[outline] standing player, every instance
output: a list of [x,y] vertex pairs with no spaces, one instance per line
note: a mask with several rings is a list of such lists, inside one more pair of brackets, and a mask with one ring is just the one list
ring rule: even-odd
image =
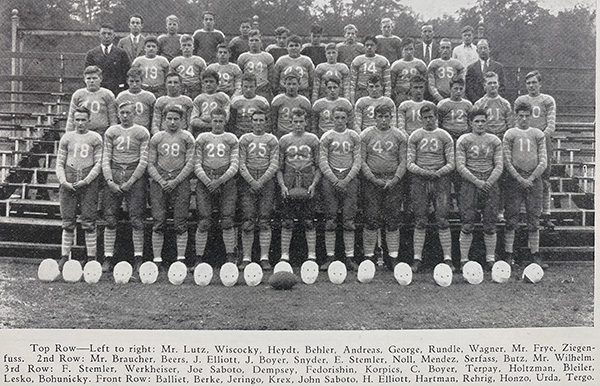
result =
[[242,72],[238,65],[229,61],[230,57],[230,52],[228,46],[224,43],[222,43],[217,46],[217,62],[209,65],[206,69],[208,70],[217,72],[219,76],[219,83],[217,91],[226,93],[230,98],[234,95],[241,95],[241,82]]
[[551,96],[540,92],[542,78],[539,71],[532,71],[526,75],[525,80],[528,94],[517,98],[515,105],[521,102],[528,102],[532,107],[532,114],[530,120],[530,125],[543,131],[546,137],[547,163],[547,167],[542,175],[543,189],[542,212],[542,222],[545,227],[549,229],[553,229],[554,225],[550,219],[551,197],[551,186],[550,182],[552,153],[553,146],[552,137],[556,128],[556,104],[554,98]]
[[245,133],[239,140],[239,154],[240,162],[239,169],[241,177],[238,186],[243,219],[242,236],[243,260],[239,267],[241,271],[250,263],[255,229],[258,225],[260,250],[260,266],[265,271],[270,270],[269,255],[272,234],[271,229],[271,220],[275,201],[276,185],[275,175],[279,166],[279,151],[278,142],[274,134],[266,133],[267,121],[267,115],[266,110],[255,110],[252,114],[252,132]]
[[260,32],[256,30],[252,30],[249,35],[249,52],[243,53],[238,60],[238,65],[243,72],[247,74],[255,74],[257,86],[256,93],[264,97],[270,102],[273,98],[273,94],[269,80],[272,75],[274,62],[273,57],[268,53],[262,50],[262,44]]
[[183,114],[182,119],[182,130],[190,130],[190,123],[193,107],[193,101],[187,96],[181,94],[181,77],[176,73],[171,73],[166,75],[166,83],[167,95],[158,98],[155,105],[151,132],[152,136],[158,132],[166,129],[166,113],[170,108],[174,106],[181,110]]
[[249,33],[251,30],[251,23],[250,19],[246,19],[241,22],[239,27],[240,35],[233,38],[230,42],[228,46],[231,54],[231,60],[234,64],[238,59],[241,54],[249,50]]
[[382,18],[380,27],[382,34],[376,36],[378,43],[377,49],[378,53],[388,59],[389,63],[393,63],[402,57],[402,39],[395,35],[393,35],[394,25],[393,21],[389,18]]
[[320,137],[326,132],[333,129],[334,127],[333,111],[338,108],[343,110],[347,113],[346,121],[350,129],[355,130],[354,121],[354,110],[352,105],[347,99],[339,97],[340,87],[340,79],[336,77],[331,77],[326,82],[326,87],[327,93],[325,98],[318,99],[313,105],[313,128],[312,132],[316,134]]
[[450,97],[439,102],[437,106],[440,123],[440,127],[448,132],[456,142],[460,136],[468,132],[468,118],[473,106],[469,100],[463,98],[465,81],[461,78],[454,78],[450,80]]
[[460,191],[460,209],[462,226],[459,239],[461,255],[461,270],[468,260],[473,237],[473,231],[478,209],[481,209],[482,215],[486,262],[484,268],[489,272],[495,260],[495,253],[497,240],[496,233],[496,224],[500,200],[499,199],[500,192],[498,182],[503,170],[503,156],[502,143],[498,137],[487,132],[487,115],[485,109],[471,111],[469,118],[473,132],[462,135],[456,143],[456,170],[463,179]]
[[314,210],[313,206],[318,183],[322,174],[318,167],[320,141],[315,134],[305,132],[308,123],[306,111],[295,107],[292,111],[292,119],[293,131],[283,136],[280,140],[279,146],[280,154],[279,159],[280,167],[277,173],[277,180],[283,197],[282,208],[282,215],[283,221],[281,233],[281,261],[289,261],[289,252],[295,219],[304,224],[309,260],[316,261],[316,231],[314,225]]
[[273,77],[272,84],[276,95],[285,88],[284,82],[287,74],[294,72],[298,74],[299,78],[299,85],[298,92],[307,98],[311,97],[314,75],[314,65],[309,57],[300,54],[301,46],[301,37],[294,35],[287,39],[288,54],[279,58],[275,64],[273,71]]
[[157,98],[165,94],[165,76],[169,71],[169,62],[165,57],[157,56],[158,46],[158,40],[154,37],[147,37],[144,42],[145,55],[136,58],[132,63],[132,67],[139,67],[142,71],[143,75],[142,82],[142,88],[153,93]]
[[153,261],[160,264],[162,260],[162,253],[167,216],[167,209],[172,205],[174,214],[174,226],[176,234],[177,261],[184,261],[188,237],[187,221],[191,194],[190,181],[190,176],[194,168],[194,162],[195,141],[190,132],[183,130],[185,112],[176,106],[170,106],[165,113],[166,130],[154,134],[149,142],[148,159],[148,173],[151,177],[150,184],[150,196],[152,215],[154,222],[152,235]]
[[183,89],[183,93],[187,96],[193,99],[201,92],[202,87],[200,77],[201,73],[206,69],[206,62],[199,56],[192,55],[194,42],[191,36],[187,35],[182,35],[180,39],[180,43],[182,55],[175,58],[170,62],[170,68],[172,72],[177,72],[182,79]]
[[207,70],[201,75],[204,92],[196,97],[193,101],[193,108],[191,118],[191,127],[194,135],[203,132],[211,131],[212,127],[212,119],[211,114],[212,110],[219,108],[225,111],[226,117],[226,123],[229,118],[230,103],[230,99],[225,93],[217,91],[219,76],[216,72]]
[[99,183],[97,178],[101,171],[102,147],[102,139],[99,133],[88,131],[90,112],[86,107],[78,107],[73,114],[73,120],[74,130],[64,134],[60,140],[56,168],[56,173],[60,186],[60,201],[61,215],[63,222],[62,226],[61,257],[59,267],[62,271],[63,264],[70,259],[70,252],[75,239],[76,217],[77,205],[81,208],[81,222],[85,235],[85,241],[87,253],[87,261],[96,260],[97,241],[96,224]]
[[104,213],[107,224],[104,233],[104,249],[105,257],[103,269],[110,270],[115,263],[113,256],[116,234],[118,212],[124,198],[126,200],[133,231],[134,265],[137,271],[143,260],[144,224],[144,215],[146,208],[146,182],[144,176],[148,161],[148,144],[150,137],[148,130],[142,126],[134,124],[135,106],[130,102],[125,102],[118,106],[121,124],[112,126],[106,131],[104,138],[104,149],[102,163],[102,171],[108,187],[105,197],[104,208]]
[[236,257],[234,253],[235,243],[234,217],[237,197],[237,189],[235,176],[239,167],[239,152],[238,141],[235,135],[224,131],[227,120],[227,112],[218,106],[210,112],[211,120],[211,131],[200,133],[196,140],[195,174],[199,179],[196,189],[196,198],[198,214],[198,225],[196,233],[196,266],[203,261],[213,211],[218,209],[226,254],[226,261],[236,263]]
[[413,241],[414,247],[414,259],[412,267],[413,272],[418,272],[422,262],[422,253],[425,240],[428,211],[431,202],[434,206],[436,223],[443,252],[443,261],[454,270],[451,254],[451,235],[448,220],[448,205],[450,201],[450,183],[449,174],[454,170],[455,164],[454,144],[450,135],[445,131],[437,127],[436,107],[424,106],[419,110],[424,124],[424,128],[418,129],[409,136],[407,148],[407,168],[411,173],[411,197],[412,205],[415,215],[415,224]]
[[440,57],[431,61],[428,67],[428,84],[429,90],[436,103],[439,103],[441,100],[450,96],[450,80],[455,77],[465,79],[465,67],[459,60],[451,58],[451,51],[452,47],[449,39],[442,39],[440,42]]
[[414,41],[410,38],[405,38],[402,42],[402,58],[394,62],[391,66],[391,79],[392,97],[397,107],[404,101],[410,99],[410,80],[413,76],[418,75],[425,77],[427,72],[427,67],[423,61],[414,57]]
[[359,265],[354,261],[355,227],[354,221],[357,211],[359,183],[357,177],[361,167],[361,141],[358,133],[348,129],[348,112],[339,106],[333,110],[334,129],[326,132],[321,139],[319,154],[319,165],[323,178],[322,188],[323,200],[326,211],[325,240],[327,260],[319,269],[326,270],[335,259],[335,248],[338,210],[342,210],[343,237],[345,252],[344,262],[349,270],[357,270]]
[[232,111],[230,123],[231,130],[239,139],[242,135],[254,131],[253,115],[255,111],[260,111],[265,112],[269,111],[269,103],[265,98],[256,94],[256,86],[257,78],[251,73],[243,74],[242,81],[242,95],[234,97],[231,104],[231,111]]
[[153,108],[157,98],[150,92],[142,89],[142,73],[140,69],[136,67],[129,69],[127,76],[127,83],[129,87],[128,89],[121,92],[117,97],[115,103],[117,106],[124,102],[129,101],[135,105],[136,114],[134,118],[134,123],[150,129],[153,112]]
[[162,34],[157,38],[158,42],[158,55],[163,56],[170,62],[176,57],[182,55],[180,43],[180,39],[181,35],[178,34],[179,26],[179,18],[175,15],[169,15],[166,19],[166,26],[167,32],[166,34]]
[[344,33],[345,41],[337,44],[338,52],[338,62],[346,64],[350,69],[352,62],[356,57],[365,53],[364,45],[361,43],[356,41],[358,30],[353,24],[349,24],[344,27]]
[[[382,85],[381,78],[377,75],[372,75],[367,82],[367,89],[368,95],[359,99],[356,103],[355,108],[355,130],[359,133],[368,127],[375,125],[375,108],[380,105],[387,105],[392,109],[395,118],[396,110],[394,102],[388,96],[382,96]],[[392,121],[392,126],[396,125],[396,121]]]
[[512,187],[505,190],[506,219],[505,242],[505,260],[511,264],[513,263],[513,249],[515,237],[515,231],[518,227],[521,205],[525,201],[528,235],[528,243],[533,262],[538,264],[545,269],[549,266],[543,262],[539,254],[539,222],[541,211],[543,191],[541,176],[547,166],[547,156],[545,134],[540,129],[529,126],[532,110],[532,106],[524,101],[515,105],[515,111],[519,127],[512,128],[506,131],[503,141],[503,147],[505,162],[505,168],[508,173],[507,186]]
[[336,62],[338,54],[336,45],[334,43],[330,43],[325,48],[325,54],[327,62],[316,66],[312,97],[312,102],[315,103],[317,99],[324,97],[327,93],[326,86],[327,81],[332,78],[335,77],[341,80],[341,85],[340,96],[348,95],[349,68],[343,63]]
[[271,106],[271,123],[273,127],[272,133],[274,133],[278,139],[294,130],[294,126],[292,122],[292,109],[297,108],[304,109],[307,113],[303,118],[308,121],[310,116],[311,106],[310,102],[307,97],[298,94],[300,77],[296,72],[291,72],[285,75],[284,80],[285,94],[278,94],[273,100]]
[[397,127],[408,135],[412,134],[416,130],[423,127],[423,123],[420,111],[423,106],[435,107],[435,104],[427,100],[424,100],[425,88],[427,83],[426,79],[419,75],[415,75],[410,80],[410,93],[411,99],[402,102],[398,108]]
[[400,206],[403,200],[403,178],[406,172],[406,162],[407,140],[406,134],[392,125],[394,116],[393,109],[385,105],[376,106],[375,113],[376,125],[368,127],[361,135],[362,172],[364,177],[363,188],[363,194],[366,199],[363,203],[363,210],[365,218],[365,226],[363,236],[363,246],[366,259],[374,260],[376,243],[380,229],[385,226],[386,232],[386,243],[389,251],[388,268],[392,270],[397,262],[399,247]]
[[282,56],[286,55],[288,53],[287,46],[287,41],[290,31],[285,27],[281,26],[276,28],[275,32],[276,44],[271,44],[264,50],[268,53],[272,55],[275,62]]
[[314,65],[317,66],[327,61],[325,53],[325,44],[321,42],[323,35],[323,27],[319,25],[313,25],[311,28],[310,39],[310,43],[307,43],[302,46],[301,54],[309,57]]
[[214,28],[215,20],[215,15],[211,12],[203,12],[203,28],[195,31],[193,35],[194,45],[194,55],[200,56],[209,64],[214,63],[216,60],[217,45],[225,42],[225,37],[222,32]]
[[484,76],[484,87],[486,94],[473,105],[474,109],[484,109],[487,113],[488,128],[490,132],[496,135],[502,140],[503,136],[507,129],[514,127],[515,123],[514,116],[509,102],[498,94],[499,85],[497,73],[491,72],[487,72]]
[[384,56],[376,54],[378,41],[375,37],[368,36],[363,39],[366,54],[357,56],[352,62],[350,69],[349,99],[353,104],[362,97],[367,95],[368,81],[372,76],[377,75],[383,80],[383,95],[389,98],[391,93],[390,63]]

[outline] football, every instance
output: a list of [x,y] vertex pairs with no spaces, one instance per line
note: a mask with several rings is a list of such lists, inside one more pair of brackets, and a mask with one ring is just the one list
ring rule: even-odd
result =
[[268,282],[271,287],[277,290],[290,290],[297,284],[298,280],[295,274],[285,271],[281,271],[276,273],[275,273],[269,278]]

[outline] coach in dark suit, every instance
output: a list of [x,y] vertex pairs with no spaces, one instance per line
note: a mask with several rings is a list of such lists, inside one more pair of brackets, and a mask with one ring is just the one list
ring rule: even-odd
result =
[[421,32],[422,42],[415,45],[414,53],[414,57],[423,60],[428,67],[430,61],[439,57],[439,43],[435,42],[433,39],[434,34],[433,30],[433,26],[429,24],[426,24],[421,27]]
[[498,76],[499,86],[499,94],[503,96],[505,89],[505,77],[502,64],[490,59],[488,40],[482,39],[477,44],[477,49],[479,60],[467,67],[465,93],[466,97],[473,103],[474,103],[486,94],[483,86],[484,78],[484,74],[489,71],[495,72]]
[[119,92],[125,90],[126,80],[126,74],[130,67],[130,62],[126,52],[113,44],[114,40],[114,28],[108,24],[103,24],[100,29],[101,45],[87,52],[85,60],[85,67],[92,65],[98,66],[103,72],[103,78],[101,86],[110,90],[117,96]]

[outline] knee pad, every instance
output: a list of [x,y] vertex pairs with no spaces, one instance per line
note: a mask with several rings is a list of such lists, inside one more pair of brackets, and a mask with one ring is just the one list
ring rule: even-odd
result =
[[250,220],[247,220],[243,222],[241,227],[243,232],[253,232],[255,227],[255,226],[254,222]]
[[427,222],[427,218],[419,218],[415,220],[415,225],[414,227],[421,230],[426,229]]
[[337,225],[335,219],[327,219],[325,225],[325,230],[328,231],[335,231],[337,227]]
[[117,225],[117,220],[116,216],[106,216],[105,219],[106,223],[106,228],[111,229],[116,229]]
[[210,227],[210,220],[208,219],[202,219],[198,221],[197,227],[198,231],[204,232],[208,232],[208,231]]
[[282,227],[286,229],[293,229],[294,225],[294,220],[292,219],[286,219],[282,221]]
[[234,227],[234,222],[232,218],[224,218],[223,220],[222,218],[220,225],[221,225],[221,229],[229,229]]
[[303,220],[303,223],[306,230],[310,230],[314,229],[314,221],[311,219],[306,219],[308,220]]
[[483,233],[487,235],[492,235],[496,234],[496,225],[494,224],[484,224],[483,227]]
[[272,229],[271,228],[271,221],[267,219],[260,219],[258,223],[259,230],[263,231]]
[[474,225],[472,224],[463,224],[461,227],[461,232],[465,234],[469,234],[473,233],[474,227]]
[[343,225],[343,229],[346,231],[354,231],[356,228],[353,220],[347,220],[349,221],[344,221]]

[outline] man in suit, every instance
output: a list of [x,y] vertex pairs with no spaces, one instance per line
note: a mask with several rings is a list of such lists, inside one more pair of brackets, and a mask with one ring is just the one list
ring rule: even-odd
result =
[[114,38],[114,28],[109,24],[102,24],[100,30],[101,45],[88,51],[85,58],[85,67],[95,65],[102,69],[103,77],[101,86],[110,90],[116,95],[125,88],[127,73],[130,67],[130,62],[125,51],[117,47],[113,44]]
[[492,60],[490,58],[489,44],[487,40],[483,39],[477,43],[477,51],[479,58],[478,60],[467,67],[466,78],[466,97],[473,103],[474,103],[486,94],[483,86],[484,82],[484,74],[489,71],[495,72],[498,76],[499,84],[499,93],[502,97],[505,92],[505,77],[502,64]]
[[[435,59],[439,57],[439,43],[433,40],[434,33],[432,24],[424,24],[421,28],[421,32],[422,42],[416,43],[414,50],[414,57],[424,61],[426,66],[429,66],[430,62]],[[426,84],[425,89],[424,99],[430,101],[434,102],[435,101],[429,91],[429,88]]]
[[118,44],[118,47],[124,50],[127,54],[130,62],[134,62],[135,58],[144,54],[144,43],[145,37],[141,35],[141,32],[143,24],[143,19],[141,15],[135,14],[130,16],[129,23],[130,35],[127,36],[121,39]]

